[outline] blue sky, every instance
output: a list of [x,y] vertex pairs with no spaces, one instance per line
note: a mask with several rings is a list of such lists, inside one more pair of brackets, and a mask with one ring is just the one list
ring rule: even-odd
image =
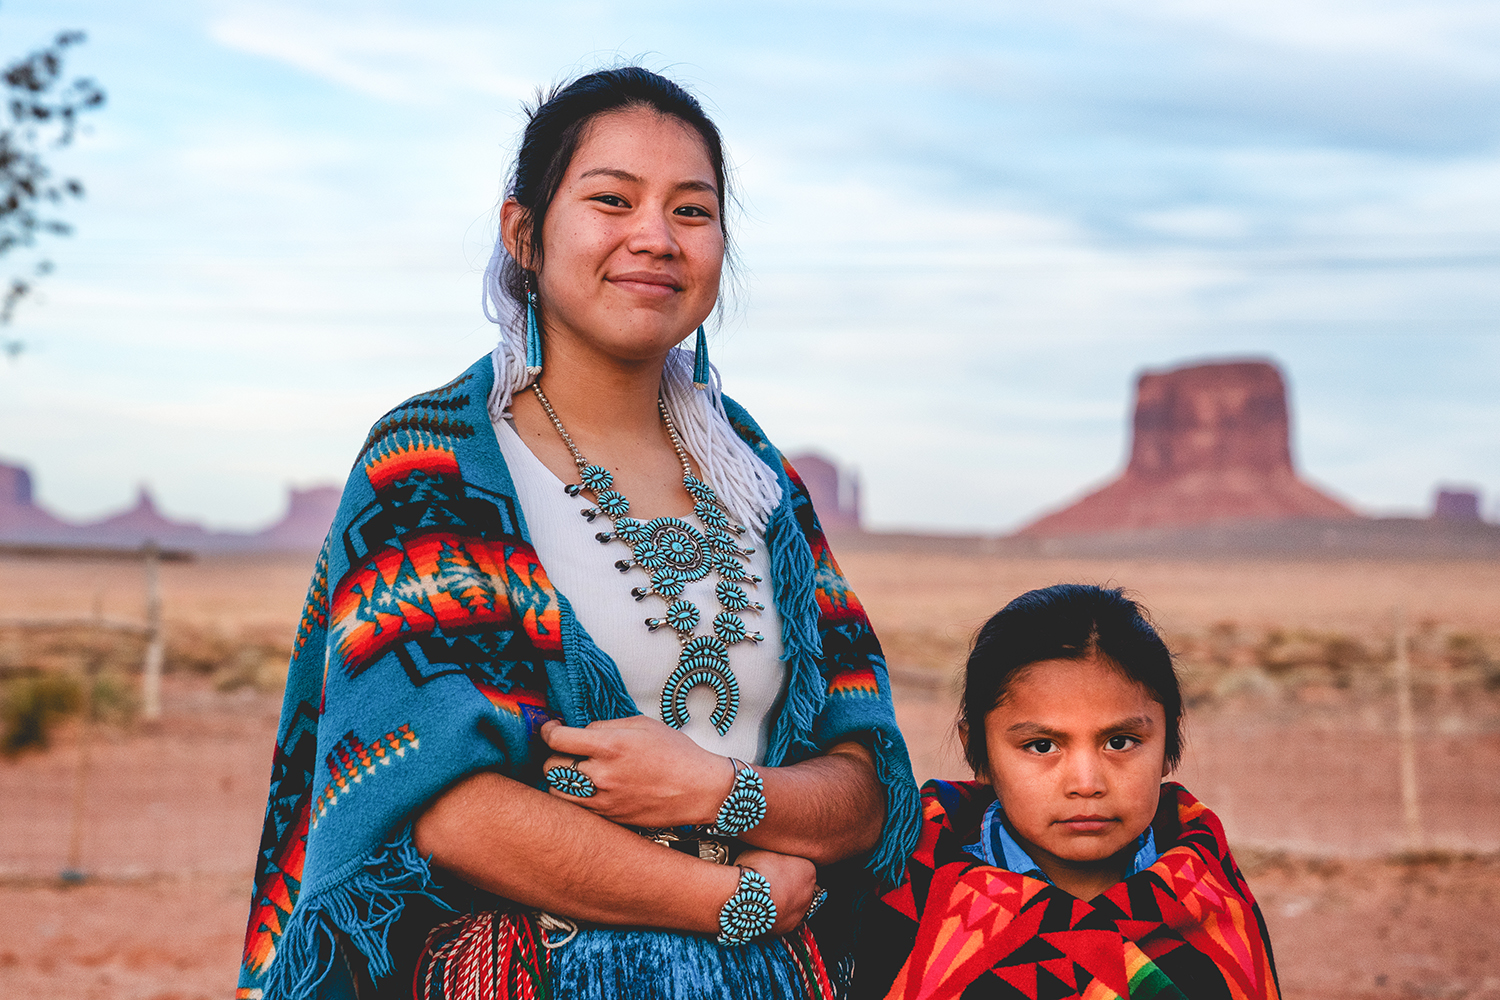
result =
[[170,513],[223,527],[256,527],[279,515],[286,486],[341,480],[370,422],[401,398],[444,382],[492,345],[477,291],[522,100],[539,85],[635,56],[694,88],[724,128],[739,183],[740,285],[711,344],[729,389],[789,451],[813,445],[862,471],[868,520],[881,527],[1006,531],[1112,475],[1122,465],[1134,375],[1202,358],[1272,357],[1285,367],[1292,389],[1298,463],[1311,479],[1370,513],[1422,512],[1438,482],[1481,487],[1491,516],[1500,516],[1500,83],[1500,7],[1490,3],[1204,0],[944,3],[650,4],[164,0],[128,5],[72,0],[2,0],[0,55],[20,55],[65,26],[90,32],[69,68],[99,78],[110,102],[57,165],[87,182],[89,198],[66,213],[77,233],[45,247],[58,269],[12,328],[31,345],[18,364],[0,364],[0,457],[32,466],[44,503],[75,517],[122,507],[144,480]]

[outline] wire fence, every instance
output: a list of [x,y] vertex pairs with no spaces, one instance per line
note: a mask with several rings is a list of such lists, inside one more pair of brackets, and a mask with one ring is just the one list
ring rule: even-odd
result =
[[[1175,776],[1218,813],[1236,847],[1306,856],[1361,858],[1419,854],[1500,855],[1500,693],[1484,685],[1454,686],[1449,677],[1414,668],[1399,657],[1350,689],[1285,688],[1204,701],[1189,708],[1187,753]],[[280,700],[261,675],[179,673],[165,679],[160,718],[126,725],[88,721],[87,712],[60,726],[50,747],[0,759],[0,880],[23,883],[68,878],[126,880],[205,875],[250,876],[260,832]],[[919,778],[970,778],[953,733],[956,692],[951,673],[897,663],[892,668],[898,715]]]
[[[163,719],[155,728],[123,731],[98,727],[86,745],[76,724],[50,747],[0,764],[0,880],[45,882],[70,873],[106,880],[250,874],[262,819],[278,705],[275,696],[249,689],[225,694],[204,681],[168,678]],[[1415,837],[1406,821],[1395,707],[1369,706],[1351,715],[1296,707],[1257,711],[1235,708],[1200,709],[1191,716],[1190,743],[1177,777],[1217,812],[1238,847],[1303,855],[1358,858],[1427,852],[1455,855],[1500,853],[1500,728],[1463,714],[1418,712],[1415,729],[1418,817]],[[951,737],[952,703],[946,695],[900,685],[897,708],[920,776],[969,777]]]
[[[1240,848],[1313,857],[1366,858],[1431,854],[1452,856],[1500,854],[1500,695],[1481,688],[1450,688],[1446,677],[1410,672],[1407,700],[1410,710],[1404,723],[1399,682],[1394,669],[1384,682],[1345,692],[1314,688],[1261,690],[1250,696],[1198,703],[1187,710],[1185,758],[1171,779],[1181,782],[1220,816],[1232,844]],[[955,732],[956,678],[906,675],[894,670],[898,717],[919,777],[970,778]]]
[[274,696],[252,691],[224,694],[203,682],[167,684],[163,717],[157,725],[127,731],[96,725],[88,735],[77,720],[44,752],[28,752],[0,766],[0,880],[27,881],[86,877],[111,880],[250,874],[264,810],[279,701]]

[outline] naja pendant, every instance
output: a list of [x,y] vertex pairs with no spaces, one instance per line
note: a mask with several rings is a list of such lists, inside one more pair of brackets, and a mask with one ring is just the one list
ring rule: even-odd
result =
[[716,636],[699,636],[683,645],[678,664],[664,685],[661,701],[661,714],[664,722],[676,729],[682,729],[689,720],[687,704],[688,692],[701,684],[715,691],[716,703],[709,720],[721,736],[727,735],[739,711],[740,695],[738,681],[730,667],[727,645]]

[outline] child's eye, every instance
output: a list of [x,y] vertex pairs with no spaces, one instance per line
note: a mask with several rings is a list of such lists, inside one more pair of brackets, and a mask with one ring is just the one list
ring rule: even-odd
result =
[[1053,741],[1046,739],[1042,739],[1032,741],[1024,745],[1024,749],[1042,755],[1047,755],[1053,753],[1056,749],[1056,745]]
[[1106,743],[1106,747],[1111,750],[1120,751],[1126,750],[1138,744],[1140,741],[1133,737],[1124,735],[1117,735],[1110,738]]

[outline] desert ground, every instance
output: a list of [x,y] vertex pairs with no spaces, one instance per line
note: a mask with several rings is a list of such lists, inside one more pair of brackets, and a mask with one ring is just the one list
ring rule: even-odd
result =
[[[1293,999],[1500,996],[1500,741],[1500,565],[1492,562],[1179,562],[1006,559],[979,551],[921,555],[867,544],[849,548],[841,560],[888,651],[902,723],[919,777],[967,777],[952,734],[956,676],[972,633],[987,616],[1023,590],[1061,581],[1123,585],[1145,600],[1178,655],[1189,700],[1189,750],[1178,777],[1221,815],[1270,925],[1285,997]],[[229,996],[238,962],[279,703],[277,690],[310,569],[310,558],[213,558],[162,568],[168,647],[164,719],[148,727],[131,713],[142,641],[111,626],[144,619],[142,573],[136,566],[0,559],[0,677],[8,697],[39,676],[97,674],[98,721],[63,718],[45,749],[28,748],[0,760],[0,997],[158,1000]],[[1403,812],[1392,662],[1397,609],[1410,644],[1419,800],[1415,827]],[[74,885],[58,879],[71,866],[88,876]]]

